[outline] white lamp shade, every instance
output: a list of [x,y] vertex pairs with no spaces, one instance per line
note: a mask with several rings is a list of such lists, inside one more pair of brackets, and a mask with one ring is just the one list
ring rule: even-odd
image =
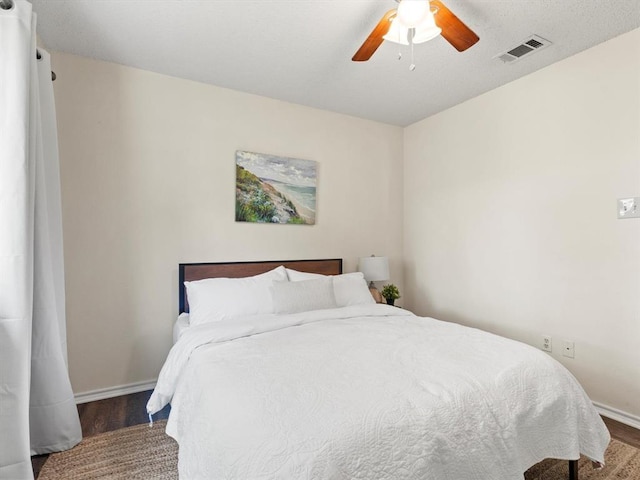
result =
[[369,257],[361,257],[359,260],[358,270],[363,273],[365,280],[369,282],[384,281],[389,279],[389,272],[388,257],[379,257],[371,256]]
[[426,17],[430,15],[430,4],[428,0],[401,0],[397,9],[397,19],[407,28],[415,28],[422,24]]
[[[399,15],[393,19],[387,33],[383,37],[383,39],[389,41],[403,45],[409,45],[409,35],[413,35],[412,40],[412,44],[418,44],[426,42],[440,35],[442,30],[436,25],[433,13],[428,8],[426,14],[421,17],[421,22],[414,27],[408,27],[400,20]],[[403,0],[402,3],[414,0]]]
[[403,45],[409,45],[408,40],[408,28],[404,26],[396,18],[392,21],[387,34],[383,35],[383,39],[389,41]]
[[441,29],[436,25],[435,20],[433,15],[430,11],[426,18],[420,25],[416,27],[413,39],[413,44],[418,44],[423,43],[432,39],[441,34]]

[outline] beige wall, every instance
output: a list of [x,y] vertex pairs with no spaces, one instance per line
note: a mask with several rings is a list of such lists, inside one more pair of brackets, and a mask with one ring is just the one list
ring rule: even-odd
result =
[[[344,257],[347,272],[355,269],[357,256],[373,253],[391,256],[393,280],[404,292],[403,304],[422,314],[483,328],[539,346],[542,334],[553,336],[555,356],[577,376],[595,401],[640,417],[640,220],[616,220],[615,199],[640,194],[640,31],[636,30],[404,129],[65,54],[53,53],[62,174],[70,371],[75,393],[154,380],[170,345],[171,328],[177,309],[177,262],[332,257]],[[238,224],[234,222],[234,150],[244,149],[319,161],[318,224],[310,227]],[[575,340],[576,359],[560,356],[562,339]]]
[[[416,312],[489,330],[539,346],[543,333],[553,336],[553,356],[567,366],[579,379],[593,400],[640,417],[640,219],[616,220],[616,198],[640,195],[640,30],[636,30],[408,127],[405,131],[405,192],[404,197],[405,279],[408,303]],[[575,360],[561,357],[561,339],[575,340]]]
[[[177,314],[177,264],[181,262],[344,257],[346,272],[355,270],[357,257],[373,253],[390,256],[393,281],[401,286],[403,129],[66,54],[54,53],[51,58],[58,78],[54,84],[57,106],[62,182],[70,374],[75,393],[155,379],[170,346],[172,325]],[[234,222],[235,190],[235,150],[240,149],[313,160],[319,163],[316,226],[303,226],[245,224]]]

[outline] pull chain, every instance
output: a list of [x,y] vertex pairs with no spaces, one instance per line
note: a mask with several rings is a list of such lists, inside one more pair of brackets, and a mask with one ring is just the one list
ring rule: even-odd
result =
[[409,71],[414,71],[416,67],[415,63],[414,62],[414,44],[413,39],[415,35],[415,29],[413,28],[409,30],[409,37],[411,53],[411,63],[409,67]]
[[402,53],[400,49],[401,47],[401,29],[398,29],[398,60],[401,60],[402,58]]

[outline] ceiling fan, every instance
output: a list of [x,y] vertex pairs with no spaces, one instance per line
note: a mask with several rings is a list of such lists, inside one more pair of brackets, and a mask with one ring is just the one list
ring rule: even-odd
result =
[[353,61],[368,61],[385,39],[387,40],[405,45],[421,43],[429,40],[440,34],[459,52],[465,51],[479,41],[479,37],[468,27],[439,0],[397,0],[398,8],[387,11],[352,58]]

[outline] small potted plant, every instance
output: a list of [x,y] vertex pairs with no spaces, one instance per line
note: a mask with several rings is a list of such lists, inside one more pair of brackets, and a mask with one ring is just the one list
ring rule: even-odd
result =
[[387,304],[394,305],[395,300],[400,298],[399,289],[393,284],[387,284],[389,285],[384,285],[381,294],[385,299]]

